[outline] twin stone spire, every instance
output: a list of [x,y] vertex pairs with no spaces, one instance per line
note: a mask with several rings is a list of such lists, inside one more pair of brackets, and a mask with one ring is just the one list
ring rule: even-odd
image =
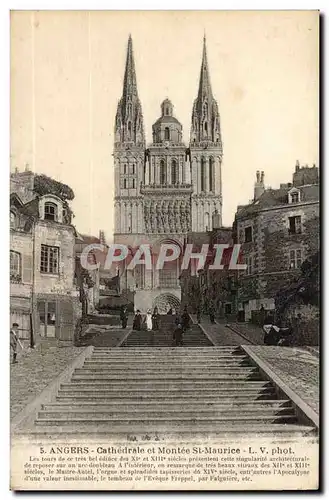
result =
[[[145,138],[143,118],[141,103],[138,94],[137,82],[131,34],[129,34],[122,96],[118,104],[115,123],[115,147],[121,147],[134,146],[145,147]],[[203,147],[214,146],[222,150],[220,126],[220,120],[217,103],[213,96],[211,85],[207,56],[206,39],[204,36],[203,45],[203,50],[198,93],[193,105],[190,135],[190,147]],[[173,105],[167,98],[161,105],[161,116],[153,126],[153,142],[167,139],[165,130],[176,126],[175,142],[182,139],[182,127],[178,121],[173,115]],[[179,124],[180,131],[176,128]],[[167,121],[169,126],[165,127]],[[162,129],[159,124],[163,125]]]

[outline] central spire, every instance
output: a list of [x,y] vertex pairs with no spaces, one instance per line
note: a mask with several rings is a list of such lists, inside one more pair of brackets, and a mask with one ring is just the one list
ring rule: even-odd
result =
[[200,102],[207,96],[212,97],[212,93],[210,80],[208,62],[207,58],[206,37],[204,33],[203,42],[203,51],[201,68],[200,75],[199,85],[198,98]]

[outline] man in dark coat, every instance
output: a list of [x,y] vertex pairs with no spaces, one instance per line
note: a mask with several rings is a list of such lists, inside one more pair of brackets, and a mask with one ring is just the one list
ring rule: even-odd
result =
[[209,308],[209,313],[210,321],[211,323],[215,323],[215,310],[213,305],[211,304]]
[[13,363],[17,363],[17,354],[18,334],[18,326],[20,326],[16,323],[13,323],[12,328],[10,331],[10,345],[13,355]]
[[137,310],[134,318],[133,325],[133,330],[135,330],[140,331],[141,329],[142,319],[141,315],[140,310]]
[[185,306],[182,316],[182,327],[185,332],[189,327],[190,325],[190,317],[187,310],[187,307]]
[[176,327],[173,334],[173,339],[174,345],[175,347],[182,346],[183,346],[183,330],[182,325],[180,322]]
[[159,330],[159,316],[158,309],[159,308],[155,307],[152,315],[152,320],[153,330]]
[[121,309],[120,316],[122,327],[124,329],[126,328],[128,319],[127,309],[128,308],[124,307]]

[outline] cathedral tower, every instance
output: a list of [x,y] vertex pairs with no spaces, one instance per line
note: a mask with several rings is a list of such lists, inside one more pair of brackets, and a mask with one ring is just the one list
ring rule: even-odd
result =
[[145,141],[142,109],[138,94],[133,48],[131,35],[129,36],[123,85],[123,92],[117,108],[114,133],[115,137],[114,154],[115,202],[115,234],[140,233],[144,230],[142,223],[142,203],[140,193],[140,184],[143,179],[144,171],[144,161]]
[[203,231],[212,229],[212,214],[217,208],[221,221],[222,211],[222,181],[221,177],[222,145],[221,137],[220,120],[217,103],[213,95],[211,86],[207,56],[206,41],[204,36],[203,47],[203,51],[199,83],[198,95],[193,104],[191,129],[190,136],[190,148],[191,172],[193,188],[192,203],[192,231]]
[[204,44],[198,96],[194,103],[189,148],[184,144],[182,125],[176,117],[172,102],[167,98],[161,103],[160,115],[152,127],[152,142],[146,146],[145,141],[142,107],[138,95],[132,40],[129,35],[122,96],[118,104],[115,122],[114,135],[115,207],[115,225],[114,242],[127,245],[132,256],[136,248],[145,243],[151,246],[153,263],[150,270],[140,264],[133,269],[123,262],[119,270],[121,290],[134,291],[134,306],[144,312],[157,306],[160,312],[165,312],[170,307],[179,308],[181,294],[179,280],[180,270],[178,260],[168,261],[162,269],[157,268],[155,259],[162,244],[167,243],[182,251],[187,234],[192,231],[204,232],[211,229],[214,219],[217,225],[221,225],[221,172],[222,150],[218,107],[212,93],[210,82],[205,40]]

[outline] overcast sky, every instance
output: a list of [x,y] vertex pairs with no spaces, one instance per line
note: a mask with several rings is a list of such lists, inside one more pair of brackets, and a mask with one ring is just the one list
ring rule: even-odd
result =
[[147,141],[151,141],[151,127],[160,114],[160,102],[168,96],[174,104],[174,114],[182,122],[184,142],[188,143],[193,101],[197,94],[204,31],[207,38],[208,59],[213,93],[219,105],[223,144],[223,224],[231,225],[238,204],[247,203],[252,197],[256,171],[265,170],[265,184],[276,188],[282,182],[290,182],[297,158],[301,163],[318,164],[318,65],[318,13],[313,11],[296,12],[217,12],[146,12],[74,11],[40,12],[13,12],[11,22],[11,169],[24,170],[26,163],[31,170],[49,175],[71,186],[75,193],[73,208],[76,216],[74,222],[79,231],[97,235],[100,228],[104,229],[109,240],[113,229],[113,131],[117,103],[121,95],[128,35],[132,34],[139,95],[141,100]]

